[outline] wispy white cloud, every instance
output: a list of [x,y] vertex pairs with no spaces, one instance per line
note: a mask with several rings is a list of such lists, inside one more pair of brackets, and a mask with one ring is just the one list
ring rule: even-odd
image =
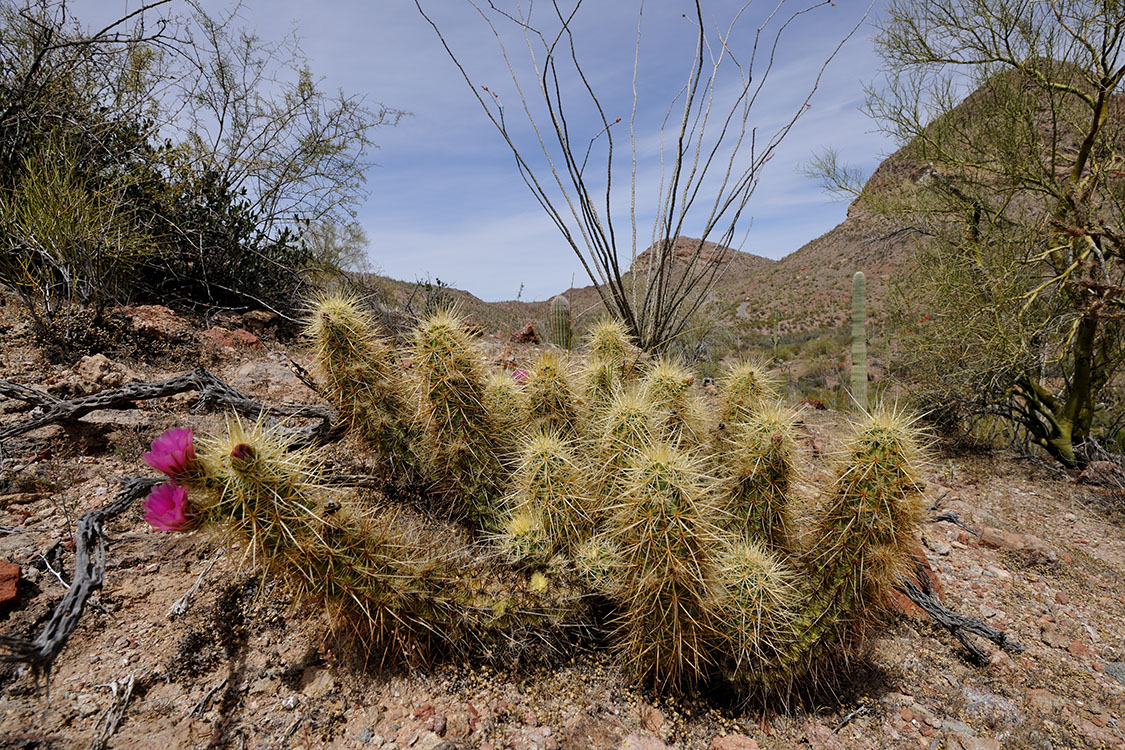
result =
[[[408,280],[431,275],[455,283],[486,299],[512,298],[524,282],[524,298],[545,298],[584,276],[573,253],[520,181],[512,156],[412,0],[337,0],[313,5],[304,0],[245,0],[241,16],[262,38],[275,38],[296,26],[314,73],[325,77],[325,85],[412,113],[396,127],[376,131],[368,200],[357,212],[371,240],[371,258],[389,275]],[[845,208],[799,171],[815,151],[832,146],[844,161],[870,171],[892,146],[860,111],[864,83],[874,78],[879,65],[866,28],[846,45],[824,75],[816,95],[766,168],[744,219],[754,219],[745,250],[775,258],[788,254],[843,219]],[[640,245],[648,245],[659,170],[656,159],[659,121],[686,78],[683,60],[690,57],[696,29],[681,14],[691,15],[692,2],[647,2],[643,21],[638,120]],[[628,122],[631,104],[636,12],[633,3],[588,3],[574,21],[579,50],[607,104],[607,116],[625,118],[614,130],[616,152],[625,158],[615,181],[619,188],[628,188]],[[768,135],[802,107],[813,77],[828,52],[862,13],[859,3],[841,2],[805,17],[781,45],[768,81],[748,123]],[[494,37],[467,2],[423,0],[468,70],[474,86],[488,85],[502,94],[507,118],[530,154],[539,148],[523,120],[519,99]],[[746,63],[759,15],[777,5],[751,3],[732,41],[732,51]],[[579,94],[571,122],[575,142],[584,144],[601,127],[590,122],[578,81],[562,80],[566,92]],[[525,75],[528,53],[519,35],[505,37],[525,85],[536,85]],[[713,25],[743,4],[739,0],[716,0],[706,5]],[[628,192],[615,196],[613,209],[621,231],[628,233]],[[764,72],[765,36],[760,41],[755,80]],[[729,81],[715,93],[718,99],[731,95]],[[535,4],[536,14],[549,12],[551,5]],[[217,9],[229,5],[221,0],[205,0]]]

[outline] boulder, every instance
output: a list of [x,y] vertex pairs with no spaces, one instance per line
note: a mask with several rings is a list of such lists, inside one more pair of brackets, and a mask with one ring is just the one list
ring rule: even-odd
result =
[[46,381],[47,391],[52,394],[63,397],[78,397],[92,394],[107,389],[116,388],[138,379],[137,374],[119,363],[111,361],[102,353],[82,357],[67,373],[52,377]]
[[1047,564],[1056,562],[1058,558],[1057,552],[1041,539],[1031,534],[1022,534],[997,529],[983,525],[980,532],[979,543],[984,546],[1015,553],[1029,562],[1035,564]]
[[540,345],[541,341],[533,325],[530,323],[511,335],[511,340],[514,343],[525,344]]

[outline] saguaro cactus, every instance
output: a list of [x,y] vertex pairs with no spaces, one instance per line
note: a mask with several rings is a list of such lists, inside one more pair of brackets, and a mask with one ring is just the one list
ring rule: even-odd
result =
[[867,391],[866,319],[865,290],[865,278],[863,272],[859,270],[853,278],[852,321],[852,338],[851,349],[852,359],[851,382],[852,396],[858,409],[866,410],[868,406]]
[[566,297],[559,295],[551,299],[550,316],[551,342],[561,348],[570,349],[572,329],[570,303]]

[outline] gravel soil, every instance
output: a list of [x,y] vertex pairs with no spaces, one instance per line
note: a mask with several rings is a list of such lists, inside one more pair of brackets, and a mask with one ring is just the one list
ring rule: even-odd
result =
[[[934,514],[953,510],[967,529],[946,521],[928,523],[921,541],[948,607],[1006,631],[1027,649],[1007,654],[982,641],[991,663],[975,667],[955,640],[920,612],[905,613],[883,631],[831,692],[787,705],[742,705],[725,695],[654,696],[632,685],[611,653],[592,646],[533,668],[505,670],[453,662],[417,670],[363,663],[361,655],[337,650],[321,612],[292,609],[276,587],[205,534],[174,535],[150,531],[136,508],[108,524],[107,578],[48,677],[0,664],[0,748],[421,748],[565,748],[746,750],[750,748],[1125,748],[1125,494],[1114,488],[1084,483],[1043,463],[1002,453],[938,452],[925,479]],[[0,608],[0,635],[27,637],[37,634],[65,591],[73,563],[71,525],[81,514],[110,500],[120,477],[148,474],[140,454],[168,426],[191,425],[201,434],[218,429],[220,415],[194,410],[191,394],[138,404],[135,409],[91,413],[75,425],[45,427],[6,442],[0,479],[0,558],[20,567],[16,598]],[[94,362],[48,356],[30,338],[26,324],[6,320],[0,354],[0,378],[67,396],[133,380],[155,380],[184,371],[183,365],[129,352]],[[189,357],[246,392],[267,401],[319,401],[287,366],[308,361],[299,344],[261,330],[253,335],[197,337]],[[838,413],[808,410],[799,429],[807,471],[802,493],[813,499],[846,418]],[[496,363],[527,363],[537,350],[488,342]],[[25,405],[0,397],[0,428],[27,418]],[[183,614],[169,612],[198,583]]]

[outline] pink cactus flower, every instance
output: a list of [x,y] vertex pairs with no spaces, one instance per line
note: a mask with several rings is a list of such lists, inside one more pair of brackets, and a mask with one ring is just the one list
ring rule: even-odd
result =
[[529,379],[530,375],[528,371],[523,369],[518,369],[512,372],[512,377],[516,382],[520,383],[524,383]]
[[193,441],[193,432],[191,428],[174,428],[166,431],[152,443],[150,452],[144,454],[143,459],[148,465],[174,479],[182,477],[188,473],[193,467],[196,459]]
[[165,531],[175,531],[187,529],[191,522],[187,510],[187,490],[171,481],[167,481],[152,490],[143,505],[145,519],[153,528]]

